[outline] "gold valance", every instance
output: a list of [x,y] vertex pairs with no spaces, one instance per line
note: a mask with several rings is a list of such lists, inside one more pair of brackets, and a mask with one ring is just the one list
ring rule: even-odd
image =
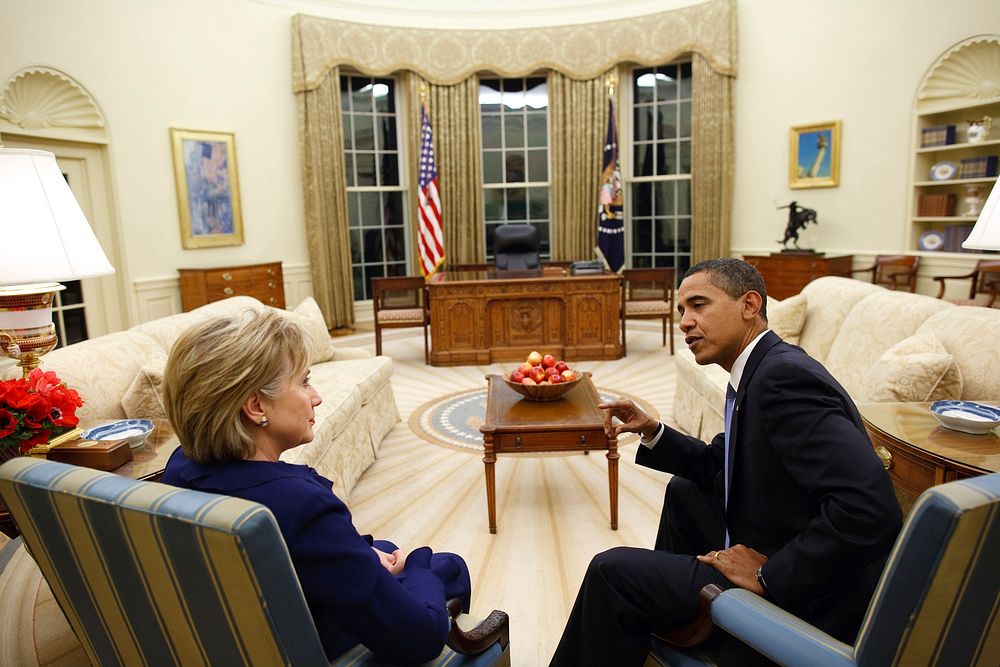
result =
[[620,63],[631,62],[644,65],[657,65],[671,61],[685,53],[699,53],[717,73],[735,77],[737,70],[737,49],[735,0],[715,0],[701,4],[639,17],[579,25],[540,28],[495,30],[458,30],[379,26],[301,15],[292,18],[293,56],[293,89],[297,93],[317,88],[333,67],[348,66],[373,77],[408,70],[435,84],[451,86],[483,70],[505,77],[519,77],[550,68],[576,80],[591,79]]

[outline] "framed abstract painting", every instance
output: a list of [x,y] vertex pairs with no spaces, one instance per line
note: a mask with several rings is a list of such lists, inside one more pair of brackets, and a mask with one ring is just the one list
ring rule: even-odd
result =
[[840,120],[812,125],[792,127],[790,131],[789,160],[789,187],[793,189],[828,187],[835,187],[839,185],[840,154],[841,146],[841,125]]
[[170,132],[183,248],[190,249],[244,244],[243,229],[236,158],[235,137],[234,133],[186,130],[171,128]]

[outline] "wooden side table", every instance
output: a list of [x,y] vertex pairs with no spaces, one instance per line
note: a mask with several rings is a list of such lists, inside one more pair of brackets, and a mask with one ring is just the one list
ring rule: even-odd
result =
[[[972,435],[944,428],[929,410],[930,403],[871,403],[858,406],[875,450],[890,474],[902,510],[907,514],[918,496],[929,487],[954,480],[1000,471],[1000,434],[995,430],[985,435]],[[991,405],[1000,405],[994,402],[984,402]]]
[[589,375],[585,373],[577,387],[558,400],[550,402],[535,402],[525,399],[506,385],[500,375],[487,375],[488,389],[485,421],[480,429],[484,437],[484,457],[489,527],[491,535],[496,533],[495,464],[497,454],[607,450],[609,483],[610,521],[612,530],[618,529],[618,461],[617,438],[607,438],[603,426],[603,413],[597,406],[601,401]]
[[239,295],[246,295],[254,297],[263,303],[278,308],[285,308],[284,286],[281,261],[260,264],[202,269],[179,269],[182,306],[183,311],[187,312],[202,305]]
[[826,276],[834,276],[851,277],[853,255],[833,256],[826,256],[822,253],[801,253],[791,252],[783,253],[779,252],[764,256],[745,256],[744,260],[757,268],[762,275],[769,295],[780,300],[798,294],[806,284],[819,277]]

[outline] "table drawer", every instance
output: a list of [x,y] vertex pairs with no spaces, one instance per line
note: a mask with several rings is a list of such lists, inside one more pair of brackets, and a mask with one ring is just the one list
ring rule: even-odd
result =
[[522,452],[563,451],[582,451],[592,449],[607,449],[607,440],[602,430],[574,431],[540,433],[536,432],[512,433],[499,434],[495,437],[494,442],[497,452],[511,453]]

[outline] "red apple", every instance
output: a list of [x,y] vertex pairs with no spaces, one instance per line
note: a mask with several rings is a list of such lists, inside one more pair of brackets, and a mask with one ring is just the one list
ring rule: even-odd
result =
[[576,379],[577,376],[575,371],[571,370],[567,370],[562,372],[562,376],[565,381],[570,382]]
[[535,385],[537,384],[533,378],[529,377],[524,377],[521,382],[522,384],[527,385]]
[[550,383],[554,385],[555,384],[563,383],[564,381],[563,377],[557,372],[550,375],[549,378]]
[[518,370],[516,370],[510,374],[510,381],[517,383],[519,383],[524,379],[525,375]]
[[555,366],[557,360],[554,356],[550,354],[545,354],[542,359],[542,366],[546,368],[550,368]]
[[547,380],[543,380],[543,381],[538,384],[540,385],[550,385],[551,383]]
[[558,360],[555,365],[555,368],[561,373],[564,371],[569,369],[568,365],[562,360]]
[[527,362],[524,362],[519,366],[517,370],[526,376],[530,375],[533,365]]
[[527,358],[527,362],[533,366],[537,366],[541,364],[543,359],[542,355],[536,351],[532,351]]
[[548,367],[550,368],[545,368],[545,372],[547,376],[561,373],[557,369],[553,367]]
[[531,376],[536,383],[540,383],[545,379],[546,375],[543,368],[540,366],[533,366]]

